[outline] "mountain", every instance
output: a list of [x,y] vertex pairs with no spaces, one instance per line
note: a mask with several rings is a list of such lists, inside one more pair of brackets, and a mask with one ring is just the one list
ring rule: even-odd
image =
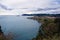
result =
[[56,17],[60,17],[60,14],[24,14],[21,16],[47,16]]

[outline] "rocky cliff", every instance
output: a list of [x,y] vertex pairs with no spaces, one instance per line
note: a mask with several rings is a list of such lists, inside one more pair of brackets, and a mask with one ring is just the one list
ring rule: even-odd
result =
[[37,35],[36,38],[31,39],[34,40],[60,40],[60,17],[47,17],[49,16],[45,17],[40,17],[36,16],[38,17],[32,17],[31,19],[37,20],[37,21],[41,23],[41,26],[40,27]]

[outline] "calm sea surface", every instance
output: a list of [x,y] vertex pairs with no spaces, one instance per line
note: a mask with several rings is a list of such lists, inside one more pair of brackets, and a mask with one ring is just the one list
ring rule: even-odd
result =
[[35,35],[37,35],[40,24],[35,20],[30,19],[26,19],[28,18],[24,16],[0,16],[0,24],[2,27],[2,29],[6,36],[8,33],[11,33],[15,35],[16,35],[13,40],[30,40],[35,37],[37,36]]

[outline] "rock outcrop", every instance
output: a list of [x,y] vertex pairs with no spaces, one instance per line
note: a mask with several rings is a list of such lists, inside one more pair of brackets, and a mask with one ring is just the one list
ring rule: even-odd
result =
[[0,40],[5,40],[6,39],[3,32],[2,33],[1,25],[0,28]]

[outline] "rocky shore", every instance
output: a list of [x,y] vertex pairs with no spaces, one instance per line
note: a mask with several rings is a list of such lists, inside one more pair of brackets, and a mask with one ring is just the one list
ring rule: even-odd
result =
[[41,22],[41,25],[38,31],[38,35],[37,33],[36,38],[31,39],[34,40],[60,40],[60,30],[59,32],[60,28],[60,17],[52,17],[46,16],[42,17],[34,16],[36,17],[31,17],[27,19],[32,19],[37,20],[40,24]]
[[4,35],[3,31],[2,30],[1,25],[0,28],[0,40],[12,40],[13,38],[13,36],[10,32],[8,35]]

